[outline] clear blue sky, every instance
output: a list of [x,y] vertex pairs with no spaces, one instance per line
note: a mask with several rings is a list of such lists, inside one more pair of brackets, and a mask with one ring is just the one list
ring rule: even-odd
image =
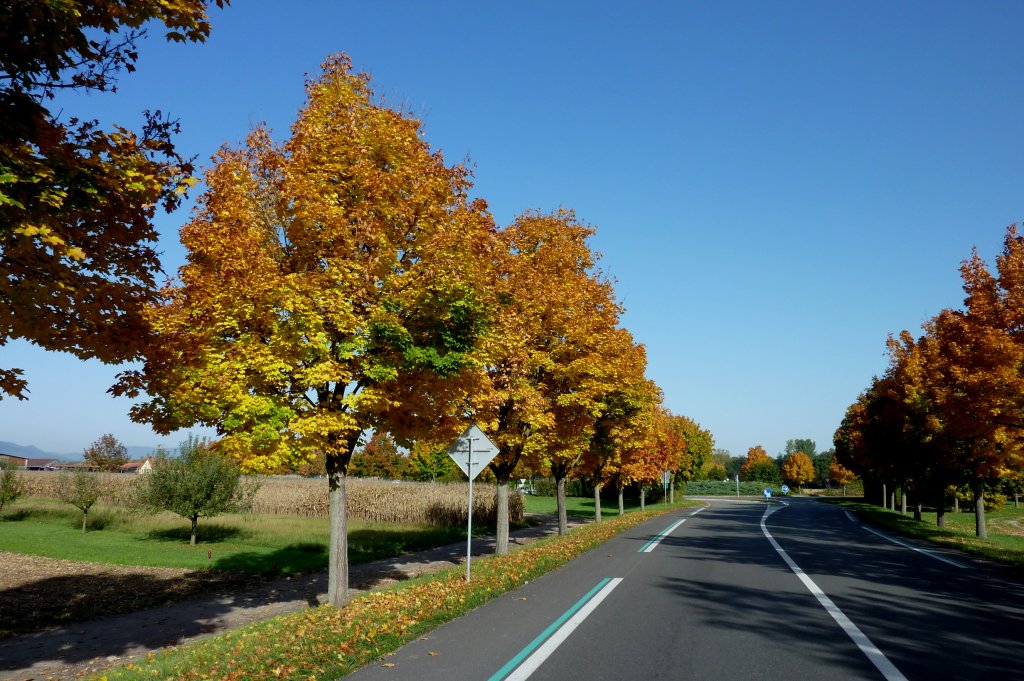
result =
[[[240,141],[252,124],[265,120],[282,138],[303,102],[304,73],[315,73],[326,54],[345,50],[389,101],[412,109],[425,123],[426,138],[452,162],[468,159],[475,168],[475,193],[487,200],[500,224],[527,208],[570,207],[599,230],[593,241],[627,308],[623,323],[649,351],[648,375],[662,387],[669,409],[693,418],[712,431],[717,445],[740,455],[756,443],[777,454],[790,438],[812,438],[825,450],[846,408],[884,366],[886,334],[913,329],[943,308],[962,304],[958,266],[975,245],[991,260],[1007,225],[1024,218],[1023,54],[1024,3],[995,1],[977,2],[644,2],[375,2],[238,0],[235,6],[213,13],[213,32],[206,45],[167,45],[156,30],[140,51],[139,72],[122,77],[120,93],[65,100],[66,112],[137,125],[142,108],[168,110],[181,119],[180,148],[204,162],[223,143]],[[23,366],[30,381],[30,402],[0,401],[0,439],[59,452],[77,452],[108,431],[130,445],[176,444],[185,433],[163,439],[125,416],[130,403],[106,395],[117,369],[13,343],[2,350],[2,366]],[[176,234],[187,212],[160,218],[165,269],[172,274],[184,259]]]

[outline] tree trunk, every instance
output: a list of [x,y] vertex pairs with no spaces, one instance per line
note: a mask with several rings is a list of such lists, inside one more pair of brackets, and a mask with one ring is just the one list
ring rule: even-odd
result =
[[887,509],[887,502],[888,498],[886,488],[886,483],[882,483],[882,505],[883,509]]
[[669,489],[669,502],[670,504],[674,504],[674,480],[670,482]]
[[902,486],[900,490],[901,515],[907,515],[907,499],[906,490]]
[[889,502],[889,509],[894,511],[896,510],[895,499],[895,489],[890,493]]
[[919,522],[922,521],[922,505],[918,500],[914,507],[914,520]]
[[193,516],[190,518],[191,522],[191,531],[190,546],[194,547],[196,544],[197,534],[198,520],[198,516]]
[[84,535],[86,533],[88,509],[83,509],[83,519],[82,524],[81,531]]
[[954,494],[953,498],[954,504],[954,512],[958,513],[960,512],[959,503],[959,497],[958,495],[955,491]]
[[326,465],[329,489],[330,538],[329,545],[328,604],[339,608],[345,605],[348,599],[347,510],[347,496],[346,492],[347,464],[339,453],[328,453]]
[[594,487],[595,520],[595,522],[599,523],[602,521],[601,512],[601,504],[600,495],[601,487],[600,483],[596,483]]
[[624,515],[624,490],[621,484],[618,487],[618,515],[620,516]]
[[497,555],[508,555],[509,551],[509,476],[503,476],[504,479],[498,479],[496,493],[496,542],[495,551]]
[[985,521],[984,494],[984,486],[982,480],[975,480],[973,484],[973,492],[976,520],[976,536],[979,538],[987,538],[987,529]]
[[641,485],[640,494],[640,510],[643,511],[645,510],[645,487]]
[[567,515],[565,494],[567,479],[563,477],[556,480],[556,503],[558,514],[558,531],[559,535],[563,536],[567,534]]

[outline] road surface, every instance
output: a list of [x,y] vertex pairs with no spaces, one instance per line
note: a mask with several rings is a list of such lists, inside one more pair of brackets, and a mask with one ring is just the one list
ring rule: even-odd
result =
[[1024,662],[1024,588],[1002,568],[876,532],[836,506],[796,498],[762,502],[712,500],[696,513],[692,508],[640,525],[568,565],[482,607],[348,677],[354,681],[518,681],[660,679],[889,679],[1018,679]]

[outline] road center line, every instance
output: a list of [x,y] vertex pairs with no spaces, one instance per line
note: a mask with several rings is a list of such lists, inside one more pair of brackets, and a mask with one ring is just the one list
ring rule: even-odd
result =
[[857,626],[852,622],[789,556],[768,531],[765,521],[779,507],[767,507],[759,524],[765,537],[794,573],[836,622],[879,671],[887,681],[907,681],[904,676]]
[[489,681],[525,681],[565,640],[621,582],[623,578],[605,578],[564,613],[512,659],[487,680]]

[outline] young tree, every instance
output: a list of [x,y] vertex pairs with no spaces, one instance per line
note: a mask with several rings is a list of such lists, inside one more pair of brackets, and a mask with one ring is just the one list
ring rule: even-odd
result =
[[83,468],[78,468],[70,471],[64,471],[58,474],[57,485],[57,494],[59,499],[81,510],[83,514],[81,532],[85,534],[87,527],[87,521],[89,510],[98,500],[103,491],[100,475]]
[[107,471],[119,471],[121,466],[129,461],[127,447],[111,434],[104,434],[84,451],[84,461],[92,468]]
[[250,502],[256,488],[242,484],[241,472],[237,464],[211,450],[207,441],[191,436],[181,444],[178,458],[161,457],[157,459],[152,471],[143,477],[137,498],[141,505],[155,511],[167,510],[191,521],[190,546],[196,546],[198,519],[202,517],[211,517],[243,508]]
[[208,188],[193,219],[180,233],[189,261],[147,316],[156,336],[142,370],[125,373],[115,392],[135,397],[145,393],[154,397],[132,408],[132,417],[165,432],[199,422],[219,429],[218,451],[237,459],[248,470],[274,470],[311,461],[324,452],[331,511],[328,601],[338,607],[348,599],[346,479],[352,453],[363,432],[379,426],[403,442],[425,434],[440,442],[463,428],[468,393],[473,391],[480,367],[473,354],[478,337],[486,330],[490,314],[481,299],[492,248],[492,222],[482,203],[468,200],[469,176],[462,166],[448,167],[423,139],[417,120],[376,104],[368,76],[351,72],[349,58],[339,54],[324,63],[322,77],[307,83],[307,102],[284,145],[275,145],[265,129],[254,130],[243,149],[223,149],[205,178]]
[[12,503],[22,496],[25,490],[24,480],[12,462],[8,459],[0,459],[0,511],[2,511],[5,505]]
[[[202,0],[96,0],[87,4],[57,0],[6,0],[0,4],[0,293],[0,346],[12,339],[25,339],[44,348],[114,363],[136,358],[146,339],[139,307],[153,295],[154,277],[160,268],[152,219],[158,205],[171,212],[192,182],[192,163],[178,154],[172,142],[178,123],[158,113],[145,113],[145,123],[138,133],[117,125],[108,130],[48,107],[57,90],[114,91],[120,71],[135,71],[137,41],[145,32],[142,25],[154,20],[165,25],[169,41],[204,42],[210,31],[206,8],[213,3]],[[18,368],[0,369],[0,394],[26,399],[27,383]]]
[[781,471],[783,480],[798,487],[801,487],[815,478],[815,471],[814,466],[810,458],[802,451],[799,450],[788,455],[785,460]]

